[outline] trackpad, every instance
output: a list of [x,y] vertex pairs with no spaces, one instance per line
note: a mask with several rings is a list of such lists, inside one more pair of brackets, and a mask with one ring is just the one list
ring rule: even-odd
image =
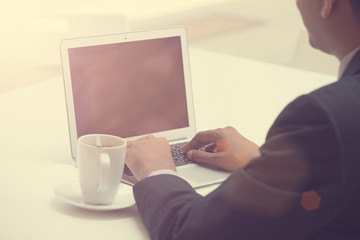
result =
[[219,183],[225,180],[230,174],[231,173],[219,170],[215,170],[195,164],[188,164],[190,165],[182,166],[177,168],[177,171],[179,175],[180,176],[189,182],[193,187],[197,187],[201,185],[207,185],[217,183]]

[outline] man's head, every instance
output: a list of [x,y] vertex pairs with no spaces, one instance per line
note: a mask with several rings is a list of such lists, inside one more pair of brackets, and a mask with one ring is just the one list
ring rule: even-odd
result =
[[312,46],[325,52],[336,56],[340,60],[351,51],[360,46],[360,0],[297,0],[297,5],[301,13],[305,25],[309,33],[310,43]]

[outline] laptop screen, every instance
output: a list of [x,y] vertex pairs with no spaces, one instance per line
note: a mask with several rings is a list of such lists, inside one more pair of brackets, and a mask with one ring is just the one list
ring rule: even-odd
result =
[[79,136],[96,133],[116,135],[125,138],[183,128],[189,126],[188,109],[185,89],[184,70],[180,36],[163,38],[81,47],[69,48],[68,50],[77,134]]

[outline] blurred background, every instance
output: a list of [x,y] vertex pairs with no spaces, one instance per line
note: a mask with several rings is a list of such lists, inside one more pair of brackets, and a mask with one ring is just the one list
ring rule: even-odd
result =
[[177,26],[183,26],[188,30],[189,46],[242,57],[333,75],[337,75],[338,63],[336,59],[313,49],[309,46],[307,33],[302,23],[301,17],[297,10],[295,0],[221,0],[118,0],[12,0],[2,4],[0,11],[0,92],[6,91],[61,75],[61,65],[59,43],[64,38],[116,33],[130,31]]

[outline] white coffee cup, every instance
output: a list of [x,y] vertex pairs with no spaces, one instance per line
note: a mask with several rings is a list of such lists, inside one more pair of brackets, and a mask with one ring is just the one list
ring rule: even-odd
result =
[[126,140],[116,136],[101,134],[92,134],[81,136],[78,140],[78,157],[77,159],[79,175],[79,179],[83,200],[85,202],[89,204],[112,204],[118,192],[119,183],[120,184],[123,172],[125,160],[127,143]]

